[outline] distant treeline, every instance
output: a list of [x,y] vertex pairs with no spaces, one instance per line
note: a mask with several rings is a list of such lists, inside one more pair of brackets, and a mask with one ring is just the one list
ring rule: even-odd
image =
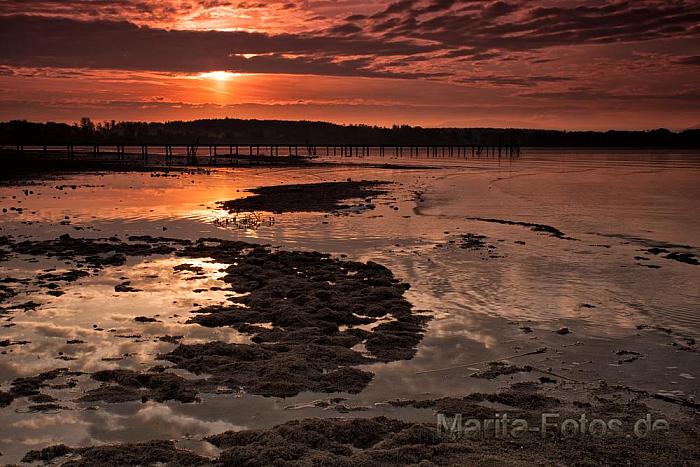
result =
[[396,126],[389,128],[365,125],[339,125],[322,122],[262,120],[219,119],[157,123],[133,122],[105,122],[96,124],[87,117],[72,125],[61,123],[36,123],[24,121],[0,122],[0,145],[115,144],[280,144],[310,144],[425,145],[511,145],[529,147],[657,147],[700,148],[700,129],[675,132],[664,129],[645,131],[609,131],[603,132],[518,129],[466,128],[425,128],[409,126]]

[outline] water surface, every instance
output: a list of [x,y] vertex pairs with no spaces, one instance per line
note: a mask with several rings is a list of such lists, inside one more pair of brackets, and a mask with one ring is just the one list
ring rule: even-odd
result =
[[[61,234],[91,237],[146,235],[185,238],[216,237],[268,244],[286,249],[316,250],[384,264],[412,287],[406,295],[416,308],[434,315],[414,360],[367,366],[377,375],[367,389],[346,402],[368,409],[344,414],[307,405],[329,395],[305,393],[287,400],[240,394],[206,394],[200,404],[103,404],[93,409],[69,401],[96,384],[83,375],[80,386],[56,394],[69,409],[56,413],[27,414],[24,400],[0,410],[0,460],[13,463],[27,450],[61,442],[74,445],[170,438],[183,442],[229,429],[264,427],[305,416],[358,416],[431,417],[431,412],[394,408],[382,403],[393,398],[430,398],[498,388],[502,382],[469,378],[480,362],[546,346],[555,351],[527,360],[581,380],[603,379],[650,391],[669,390],[693,396],[699,390],[698,353],[680,351],[672,344],[700,336],[700,268],[645,251],[654,247],[700,255],[700,154],[680,151],[530,150],[517,159],[378,159],[375,155],[359,162],[410,163],[423,167],[410,170],[373,168],[364,166],[224,169],[165,177],[138,173],[78,174],[16,186],[0,187],[1,235],[32,239],[53,238]],[[224,302],[226,292],[208,290],[221,284],[221,265],[203,260],[206,276],[194,277],[173,270],[174,265],[194,261],[165,257],[131,258],[125,266],[107,269],[61,288],[67,293],[57,298],[31,287],[4,305],[32,300],[41,304],[36,309],[1,315],[0,340],[26,341],[30,344],[7,347],[0,357],[0,384],[4,389],[12,379],[60,367],[89,372],[106,368],[148,369],[157,362],[157,354],[175,347],[157,337],[178,334],[187,343],[210,341],[245,342],[250,337],[225,328],[207,329],[185,323],[194,307]],[[390,193],[376,200],[377,209],[360,212],[283,214],[259,213],[264,222],[254,228],[220,227],[216,221],[230,216],[216,202],[247,196],[246,189],[264,185],[342,180],[371,179],[393,181]],[[59,261],[19,256],[0,264],[0,277],[28,278],[48,269],[67,267]],[[469,219],[481,218],[550,225],[564,232],[566,240],[527,227]],[[460,234],[484,234],[491,250],[460,249]],[[619,364],[616,349],[640,351],[645,357],[630,364]],[[142,293],[115,293],[114,286],[128,278]],[[135,324],[133,317],[157,315],[160,322]],[[461,369],[423,374],[417,372],[470,363]],[[566,326],[573,332],[565,336],[552,332]],[[65,344],[71,338],[85,341],[79,346]],[[202,452],[213,447],[192,442]]]

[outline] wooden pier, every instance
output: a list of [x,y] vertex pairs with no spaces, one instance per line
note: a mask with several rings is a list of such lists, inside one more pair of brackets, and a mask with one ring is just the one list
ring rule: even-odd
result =
[[24,144],[0,146],[7,153],[76,158],[94,157],[99,159],[112,158],[119,160],[136,160],[163,159],[166,164],[184,163],[189,165],[239,163],[264,158],[291,157],[296,158],[341,157],[416,158],[433,159],[440,158],[461,159],[491,157],[496,158],[516,158],[520,156],[521,148],[515,145],[469,144],[450,145],[402,144],[300,144],[296,143],[274,144],[251,143],[211,144],[156,144],[152,143],[136,144],[131,143],[119,144],[89,144]]

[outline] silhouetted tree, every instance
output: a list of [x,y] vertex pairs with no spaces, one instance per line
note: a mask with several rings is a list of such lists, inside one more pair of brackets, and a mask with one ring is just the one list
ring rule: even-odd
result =
[[90,118],[84,117],[75,125],[59,123],[36,123],[24,121],[0,122],[0,144],[113,144],[191,144],[197,141],[203,144],[298,144],[302,145],[327,144],[414,145],[511,145],[532,147],[671,147],[700,148],[700,130],[689,130],[674,132],[664,129],[645,131],[608,131],[604,132],[477,128],[423,128],[418,126],[396,125],[389,128],[366,125],[339,125],[323,122],[262,120],[220,119],[156,123],[134,122],[105,122],[95,125]]

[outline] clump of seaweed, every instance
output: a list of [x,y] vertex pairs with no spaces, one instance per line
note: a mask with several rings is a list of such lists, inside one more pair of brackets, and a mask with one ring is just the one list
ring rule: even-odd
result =
[[[56,239],[35,241],[31,240],[16,242],[9,241],[7,245],[12,252],[27,255],[39,255],[72,261],[75,257],[82,258],[84,263],[90,267],[101,268],[107,266],[118,266],[124,264],[127,256],[139,256],[164,255],[173,253],[176,248],[168,243],[174,243],[170,241],[165,242],[160,239],[149,237],[135,237],[129,239],[140,243],[129,243],[107,239],[98,239],[76,238],[72,237],[68,234],[64,234]],[[71,276],[64,276],[59,280],[65,280]],[[73,270],[70,274],[79,274]]]
[[[342,201],[353,199],[369,199],[385,193],[380,187],[389,183],[380,181],[347,181],[340,182],[329,182],[258,187],[248,191],[254,196],[222,202],[222,207],[232,213],[262,211],[279,213],[294,212],[328,212],[353,207],[346,204],[341,204]],[[359,207],[368,205],[364,201]]]
[[200,384],[201,380],[188,380],[172,373],[165,372],[155,373],[138,373],[131,370],[118,369],[116,370],[102,370],[93,374],[92,379],[105,383],[109,383],[87,392],[77,400],[81,402],[91,402],[102,401],[110,403],[140,400],[144,401],[149,400],[160,402],[175,400],[186,403],[197,401],[197,388]]
[[[388,268],[372,262],[363,263],[339,260],[317,252],[274,252],[263,246],[241,242],[212,239],[202,239],[178,252],[180,256],[213,258],[217,262],[229,264],[223,279],[236,293],[231,304],[195,309],[197,315],[188,322],[209,327],[231,326],[242,332],[253,334],[253,344],[230,344],[218,342],[189,345],[182,344],[161,357],[195,374],[208,374],[211,383],[267,396],[291,396],[305,390],[325,392],[360,392],[372,378],[372,373],[351,367],[364,363],[410,359],[414,355],[428,318],[412,313],[412,305],[402,296],[409,286],[396,279]],[[364,355],[352,347],[363,343],[371,356]],[[384,320],[369,331],[357,326],[375,323]]]
[[89,466],[93,465],[114,466],[167,465],[180,465],[195,466],[212,465],[210,460],[185,450],[178,449],[173,441],[152,441],[144,443],[100,446],[81,448],[72,448],[62,444],[28,452],[20,462],[27,463],[40,461],[50,462],[58,458],[69,455],[77,455],[80,459],[71,459],[70,465],[77,466]]

